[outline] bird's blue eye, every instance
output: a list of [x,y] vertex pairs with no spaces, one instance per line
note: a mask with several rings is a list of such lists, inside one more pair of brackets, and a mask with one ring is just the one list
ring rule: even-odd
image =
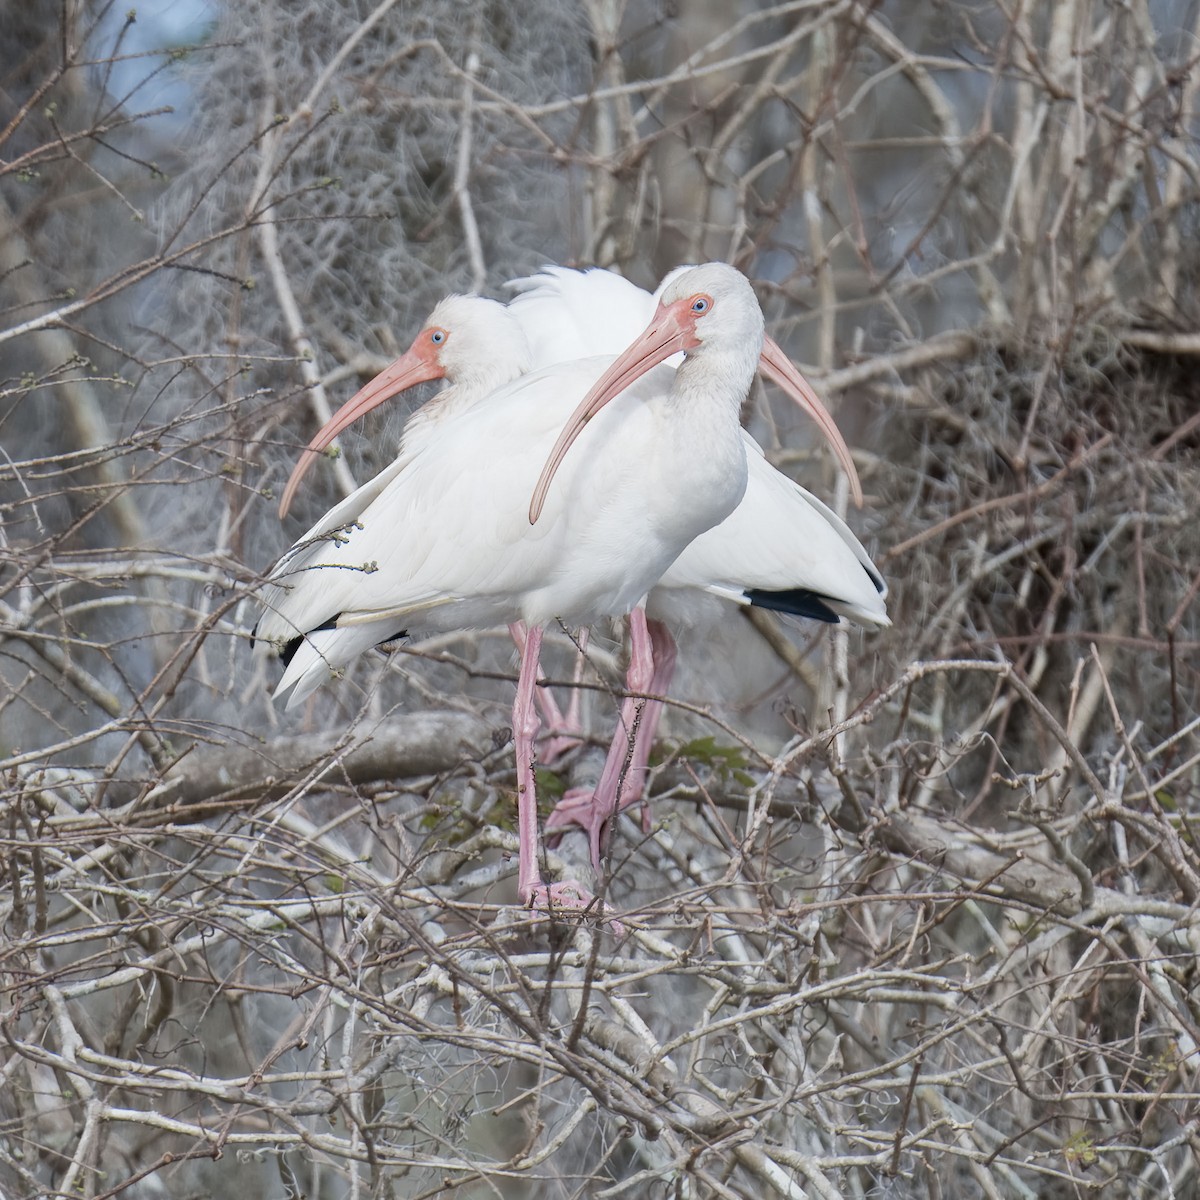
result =
[[431,340],[434,345],[442,345],[446,339],[446,333],[442,330],[434,330],[431,334]]
[[701,314],[707,311],[711,302],[707,297],[699,297],[692,302],[691,309],[694,313]]

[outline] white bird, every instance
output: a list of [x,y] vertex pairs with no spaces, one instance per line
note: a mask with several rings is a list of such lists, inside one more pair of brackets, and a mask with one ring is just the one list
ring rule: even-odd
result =
[[[408,418],[396,459],[373,479],[335,506],[300,541],[305,544],[357,519],[444,421],[465,411],[501,387],[529,372],[532,364],[525,331],[511,311],[499,302],[472,295],[451,295],[438,303],[406,352],[359,390],[315,435],[300,456],[286,484],[279,507],[280,519],[286,517],[303,479],[320,454],[343,430],[386,400],[424,382],[445,378],[447,386]],[[579,692],[574,693],[567,715],[562,713],[549,690],[540,687],[534,692],[552,734],[542,748],[543,761],[549,762],[579,741]],[[525,629],[517,621],[509,627],[519,651],[524,647]]]
[[[527,374],[465,410],[437,420],[368,491],[365,508],[352,496],[281,560],[264,591],[258,638],[294,652],[275,696],[295,703],[359,653],[404,631],[484,628],[521,619],[528,627],[512,712],[517,758],[520,859],[517,888],[524,903],[537,908],[583,907],[591,898],[575,880],[546,885],[538,869],[533,757],[538,721],[532,700],[544,625],[557,617],[578,624],[632,610],[690,541],[731,513],[746,489],[746,455],[738,417],[763,345],[763,318],[752,290],[742,274],[721,263],[691,269],[667,288],[646,334],[603,375],[606,360],[583,360]],[[544,510],[533,527],[527,516],[538,469],[551,456],[537,491]],[[651,369],[677,350],[688,355],[678,371]],[[354,524],[337,527],[334,518],[352,512]],[[587,390],[577,409],[567,418],[567,407]],[[574,437],[582,443],[562,459]]]
[[[724,606],[712,597],[836,623],[843,617],[867,626],[886,626],[885,585],[858,540],[829,508],[767,463],[757,442],[743,433],[749,468],[747,493],[733,514],[686,549],[649,597],[650,621],[640,613],[632,614],[632,653],[621,720],[597,788],[569,791],[549,819],[547,829],[561,831],[574,823],[585,827],[598,866],[602,828],[613,814],[640,799],[662,703],[642,699],[667,693],[677,654],[670,629],[719,621]],[[422,381],[445,376],[450,386],[410,418],[398,460],[377,478],[334,509],[302,541],[310,540],[354,519],[398,472],[434,424],[485,399],[494,387],[526,371],[594,353],[617,353],[656,309],[656,298],[611,271],[546,267],[540,274],[509,284],[520,293],[507,307],[476,297],[452,297],[440,303],[408,351],[351,399],[311,441],[288,481],[280,511],[284,514],[314,456],[349,424],[386,399]],[[767,338],[759,368],[795,394],[833,444],[857,494],[861,495],[849,451],[821,402],[777,346]],[[544,688],[534,691],[552,729],[570,730],[579,693],[565,719]],[[511,628],[518,647],[523,647],[524,629],[517,624]],[[574,738],[554,739],[547,758]],[[668,274],[657,295],[688,267]]]
[[[887,627],[886,585],[857,538],[830,508],[768,463],[755,439],[743,431],[748,467],[747,493],[731,515],[690,543],[648,597],[649,621],[631,614],[631,659],[625,690],[633,696],[665,696],[673,674],[677,651],[669,628],[692,627],[714,620],[712,597],[837,624],[846,619],[867,627]],[[558,352],[575,356],[615,352],[655,306],[655,297],[610,271],[547,267],[539,274],[509,284],[519,293],[508,305],[524,328],[534,368],[550,364]],[[621,722],[596,788],[568,791],[547,821],[548,832],[580,824],[588,834],[594,864],[599,865],[602,828],[618,812],[640,800],[662,703],[630,699],[623,705]],[[849,451],[824,407],[778,346],[767,337],[759,368],[792,394],[804,394],[803,406],[829,439],[849,477],[854,496],[862,497]],[[660,293],[679,273],[673,271],[660,286]]]

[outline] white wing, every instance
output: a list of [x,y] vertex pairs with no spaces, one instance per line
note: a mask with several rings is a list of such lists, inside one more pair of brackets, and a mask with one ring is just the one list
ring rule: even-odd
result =
[[856,536],[830,508],[768,463],[759,445],[746,433],[748,483],[742,502],[726,520],[697,537],[668,569],[655,592],[653,608],[686,618],[687,606],[676,604],[668,593],[678,589],[699,588],[730,600],[828,621],[844,617],[868,627],[889,626],[885,603],[887,587]]
[[653,296],[612,271],[596,268],[582,270],[546,265],[539,274],[510,281],[506,286],[518,293],[509,303],[508,310],[518,319],[529,343],[534,368],[598,354],[618,355],[644,331],[657,307]]

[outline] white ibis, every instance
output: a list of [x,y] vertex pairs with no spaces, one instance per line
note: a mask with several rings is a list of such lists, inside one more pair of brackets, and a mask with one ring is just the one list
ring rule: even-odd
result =
[[[633,696],[665,696],[674,670],[676,651],[669,627],[692,626],[711,620],[712,596],[835,624],[846,619],[868,627],[886,627],[886,585],[854,534],[827,506],[769,464],[751,435],[743,433],[748,462],[748,485],[742,501],[727,519],[693,540],[658,583],[648,600],[649,621],[639,612],[631,613],[631,660],[625,690]],[[617,351],[636,322],[654,310],[654,297],[611,271],[547,267],[539,274],[509,284],[519,293],[508,305],[524,327],[534,367],[545,365],[560,351],[576,356]],[[596,788],[570,790],[547,820],[547,830],[560,832],[577,823],[587,831],[594,865],[599,865],[603,826],[618,812],[641,799],[662,702],[630,699],[622,707],[621,721]],[[849,477],[856,502],[862,497],[850,452],[816,394],[773,341],[766,338],[759,366],[762,371],[796,397],[829,439]],[[670,273],[659,290],[669,286],[679,272]]]
[[[742,274],[724,264],[710,264],[687,271],[665,291],[648,331],[607,373],[605,360],[582,360],[525,375],[471,408],[436,421],[388,478],[348,527],[317,526],[327,534],[299,544],[281,560],[264,592],[258,637],[282,648],[300,639],[275,695],[293,705],[359,653],[404,631],[478,628],[521,619],[528,627],[513,708],[518,777],[519,893],[524,903],[539,909],[584,907],[591,897],[575,880],[547,885],[538,869],[533,760],[538,721],[533,701],[543,629],[554,618],[583,623],[632,610],[689,542],[728,515],[744,495],[747,466],[738,414],[763,346],[763,318],[752,290]],[[678,371],[651,369],[677,350],[688,354]],[[536,484],[540,513],[531,526],[530,499]],[[567,408],[586,391],[574,414]],[[536,472],[551,455],[540,481]]]
[[[396,459],[385,470],[329,511],[297,544],[307,544],[355,520],[400,471],[440,423],[464,411],[499,388],[531,370],[530,353],[522,327],[502,303],[480,297],[454,295],[441,300],[406,352],[355,394],[309,442],[288,479],[279,505],[280,518],[286,517],[304,477],[322,452],[343,430],[385,400],[421,383],[444,378],[448,386],[409,417]],[[552,731],[577,727],[577,698],[573,699],[571,713],[565,718],[547,690],[538,687],[536,695]],[[545,749],[547,759],[578,742],[577,736],[554,737]],[[524,629],[514,625],[511,631],[519,649],[524,643]]]

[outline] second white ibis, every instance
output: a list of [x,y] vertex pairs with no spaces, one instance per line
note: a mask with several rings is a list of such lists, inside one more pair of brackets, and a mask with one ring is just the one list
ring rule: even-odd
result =
[[[658,698],[643,702],[638,696],[664,697],[673,675],[677,652],[670,629],[704,624],[721,616],[714,598],[836,624],[846,620],[870,628],[887,627],[886,584],[857,538],[832,510],[769,463],[754,438],[742,432],[749,467],[746,494],[730,516],[695,539],[663,576],[648,598],[647,615],[635,611],[630,617],[631,653],[621,720],[596,788],[569,791],[546,822],[548,832],[580,825],[588,835],[594,865],[600,863],[602,830],[616,813],[642,799],[649,757],[662,706]],[[509,284],[518,294],[508,307],[522,323],[534,367],[557,361],[555,356],[617,352],[637,323],[652,311],[657,299],[611,271],[546,267],[538,274]],[[847,475],[854,501],[861,504],[861,490],[850,452],[825,407],[779,346],[767,337],[758,369],[801,403],[829,441]],[[656,295],[678,278],[679,269],[667,276]]]

